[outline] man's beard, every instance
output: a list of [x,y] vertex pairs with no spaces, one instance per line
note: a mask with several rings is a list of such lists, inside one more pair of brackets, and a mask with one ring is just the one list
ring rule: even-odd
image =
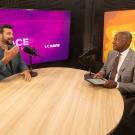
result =
[[3,39],[3,43],[7,44],[8,45],[12,45],[13,43],[13,39],[6,39],[8,40]]

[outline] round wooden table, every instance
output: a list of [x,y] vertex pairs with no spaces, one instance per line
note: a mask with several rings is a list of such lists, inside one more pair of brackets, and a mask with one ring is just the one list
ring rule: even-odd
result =
[[84,74],[87,72],[82,70],[69,68],[44,68],[42,69],[36,69],[38,76],[34,78],[29,82],[25,81],[21,75],[19,74],[10,77],[0,82],[0,135],[105,135],[117,126],[121,118],[123,113],[124,107],[123,99],[120,93],[117,89],[106,89],[98,86],[94,86],[84,80]]

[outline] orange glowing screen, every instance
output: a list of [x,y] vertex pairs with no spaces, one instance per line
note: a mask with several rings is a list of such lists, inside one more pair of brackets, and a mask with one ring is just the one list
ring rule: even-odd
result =
[[134,51],[135,49],[135,10],[125,10],[123,11],[113,11],[105,12],[104,17],[104,32],[103,49],[103,62],[105,62],[107,58],[108,54],[109,51],[112,50],[112,42],[115,34],[119,31],[127,31],[131,32],[133,37],[132,42],[130,46]]

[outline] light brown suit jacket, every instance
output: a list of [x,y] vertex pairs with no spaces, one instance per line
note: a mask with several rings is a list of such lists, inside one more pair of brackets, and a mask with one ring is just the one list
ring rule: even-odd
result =
[[[135,95],[135,53],[134,51],[130,49],[119,71],[118,75],[119,89],[121,93],[126,95],[133,96]],[[105,63],[103,67],[100,71],[101,73],[102,71],[105,75],[105,77],[109,76],[110,72],[111,74],[112,67],[116,57],[117,57],[118,53],[117,51],[113,51],[109,52],[107,61]]]

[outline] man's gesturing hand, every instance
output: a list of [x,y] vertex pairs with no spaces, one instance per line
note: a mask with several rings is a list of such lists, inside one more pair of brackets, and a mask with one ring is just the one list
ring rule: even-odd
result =
[[9,50],[8,51],[5,47],[4,52],[4,56],[2,60],[4,64],[7,64],[11,59],[12,61],[12,57],[13,59],[17,54],[19,50],[19,47],[18,46],[14,46],[14,47]]

